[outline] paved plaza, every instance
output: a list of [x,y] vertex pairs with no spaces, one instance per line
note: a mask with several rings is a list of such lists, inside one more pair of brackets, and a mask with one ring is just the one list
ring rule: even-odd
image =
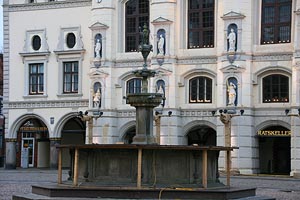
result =
[[[296,179],[288,177],[280,176],[264,176],[233,176],[231,180],[231,185],[239,187],[257,187],[257,195],[262,196],[274,197],[278,200],[300,200],[300,179]],[[31,185],[34,184],[35,185],[49,183],[56,183],[57,179],[57,170],[50,170],[32,169],[24,169],[10,170],[0,169],[0,200],[11,200],[12,195],[17,194],[31,193]],[[68,176],[67,171],[63,171],[63,180],[66,180]],[[220,181],[225,182],[225,178],[222,177]]]

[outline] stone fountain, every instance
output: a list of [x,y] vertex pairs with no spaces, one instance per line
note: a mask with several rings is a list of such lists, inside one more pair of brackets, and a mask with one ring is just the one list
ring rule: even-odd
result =
[[[242,189],[230,187],[230,159],[231,151],[238,147],[200,146],[174,145],[157,145],[153,133],[153,108],[159,105],[163,99],[162,94],[153,93],[149,93],[148,88],[148,80],[155,75],[155,71],[147,68],[147,58],[153,46],[149,44],[149,30],[145,26],[142,33],[143,41],[139,47],[144,59],[144,64],[142,69],[135,70],[131,73],[142,79],[142,86],[141,93],[131,94],[126,95],[127,103],[136,108],[136,135],[133,139],[133,144],[97,144],[75,145],[62,145],[58,146],[59,153],[58,160],[58,179],[57,184],[39,185],[32,187],[32,192],[35,196],[62,197],[76,198],[74,197],[92,198],[129,199],[236,199],[255,195],[255,188]],[[68,149],[71,153],[70,180],[62,180],[62,149]],[[219,152],[224,150],[227,162],[226,170],[227,174],[226,184],[219,182],[218,164]],[[28,199],[35,199],[29,195],[13,196],[13,200]]]

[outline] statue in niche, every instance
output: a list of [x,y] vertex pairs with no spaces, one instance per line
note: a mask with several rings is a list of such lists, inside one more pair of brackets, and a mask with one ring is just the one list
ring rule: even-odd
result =
[[227,85],[228,99],[228,103],[227,105],[231,106],[235,106],[236,96],[237,95],[236,92],[236,85],[232,82],[229,83],[229,85],[227,81]]
[[233,28],[232,27],[230,32],[227,37],[229,45],[228,50],[229,52],[233,52],[235,51],[236,41],[236,34]]
[[95,47],[94,51],[95,49],[95,57],[97,58],[101,58],[101,51],[102,45],[100,39],[97,39],[96,42]]
[[156,87],[156,93],[161,94],[162,94],[163,98],[161,104],[160,104],[162,107],[162,109],[165,105],[165,98],[166,100],[165,95],[165,82],[163,80],[159,80],[158,82],[157,80]]
[[101,96],[100,87],[98,87],[97,91],[93,96],[93,107],[98,108],[102,107],[101,106]]
[[163,34],[160,34],[160,37],[158,43],[158,55],[164,55],[165,54],[164,50],[164,46],[165,40]]

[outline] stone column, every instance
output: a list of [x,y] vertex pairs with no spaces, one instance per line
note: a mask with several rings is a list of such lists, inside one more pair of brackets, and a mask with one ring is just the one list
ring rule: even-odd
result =
[[16,144],[17,140],[14,138],[9,138],[7,139],[6,140],[6,156],[5,165],[5,169],[16,169]]
[[220,119],[221,121],[224,125],[224,131],[225,145],[223,146],[227,147],[231,147],[231,120],[232,116],[229,114],[223,114],[223,112],[220,116]]
[[61,138],[50,138],[50,169],[57,169],[58,165],[58,149],[56,148],[61,142]]
[[161,123],[161,116],[163,115],[159,114],[156,114],[154,118],[156,129],[156,143],[159,144],[160,144],[160,133],[161,129],[160,131]]
[[153,108],[151,107],[145,107],[137,106],[136,109],[136,121],[137,119],[136,128],[136,135],[133,139],[133,143],[136,144],[154,144],[155,142],[155,138],[153,135]]

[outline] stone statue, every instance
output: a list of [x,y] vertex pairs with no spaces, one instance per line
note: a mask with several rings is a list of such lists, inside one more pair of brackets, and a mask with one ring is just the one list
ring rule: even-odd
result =
[[232,82],[231,81],[228,85],[227,83],[228,100],[228,105],[234,106],[235,105],[236,97],[236,85]]
[[100,88],[98,88],[96,93],[94,94],[93,101],[93,107],[96,107],[100,108],[101,106],[101,95]]
[[160,38],[158,44],[158,54],[160,55],[164,55],[164,46],[165,40],[162,34],[161,33]]
[[231,28],[231,32],[229,33],[227,38],[229,43],[229,47],[228,50],[229,52],[233,52],[235,51],[236,41],[236,33],[235,33],[233,28]]
[[101,39],[97,39],[96,46],[95,44],[95,48],[94,51],[95,49],[95,54],[96,56],[94,57],[99,58],[101,58],[101,50],[102,46],[100,40]]
[[143,45],[144,44],[148,45],[149,43],[149,37],[150,31],[148,29],[146,24],[144,24],[143,29],[142,36],[143,40],[142,38]]

